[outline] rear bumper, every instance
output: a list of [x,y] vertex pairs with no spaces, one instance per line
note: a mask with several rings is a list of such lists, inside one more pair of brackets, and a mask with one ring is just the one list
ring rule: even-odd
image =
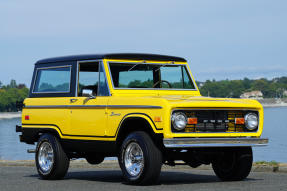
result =
[[163,142],[165,147],[168,148],[190,148],[209,147],[239,147],[260,146],[265,146],[269,143],[267,138],[175,138],[173,139],[164,139]]
[[16,129],[15,127],[16,132],[22,132],[22,126],[18,125],[16,125]]

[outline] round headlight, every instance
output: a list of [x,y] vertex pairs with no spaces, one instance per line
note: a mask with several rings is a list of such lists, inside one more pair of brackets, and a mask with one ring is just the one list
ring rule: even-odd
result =
[[186,127],[187,121],[187,119],[184,113],[180,112],[176,112],[178,113],[174,113],[172,116],[172,118],[171,118],[174,129],[178,130],[178,131],[182,130]]
[[248,130],[255,130],[258,126],[258,118],[256,114],[252,113],[249,113],[245,115],[245,125]]

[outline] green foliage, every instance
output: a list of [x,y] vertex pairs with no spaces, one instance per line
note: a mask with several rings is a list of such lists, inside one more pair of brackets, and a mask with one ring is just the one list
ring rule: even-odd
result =
[[[156,83],[156,85],[160,86],[163,88],[180,89],[194,89],[194,85],[188,82],[183,82],[183,81],[181,78],[179,82],[169,82],[164,80],[161,82]],[[122,84],[120,82],[119,87],[124,88],[152,88],[156,87],[153,81],[154,80],[149,79],[145,81],[136,80],[129,82],[129,84],[128,85]]]
[[28,95],[29,91],[27,87],[23,84],[19,84],[18,86],[15,80],[11,80],[10,84],[6,86],[2,85],[2,83],[0,83],[0,112],[4,112],[17,111],[16,105],[16,101],[23,101]]
[[[283,94],[287,89],[287,77],[281,77],[279,78],[275,78],[271,80],[264,79],[252,80],[245,78],[242,80],[227,80],[229,79],[219,81],[213,80],[212,81],[208,80],[205,83],[199,82],[196,83],[201,85],[199,88],[202,95],[206,96],[217,97],[226,97],[239,98],[242,93],[257,90],[262,92],[264,98],[282,98],[287,96]],[[5,86],[0,80],[0,112],[11,111],[17,111],[16,105],[16,101],[23,101],[27,97],[29,93],[29,89],[23,84],[17,84],[15,80],[11,80],[11,82]],[[148,80],[144,82],[134,81],[127,85],[120,85],[120,87],[153,87],[153,80]],[[172,84],[173,87],[176,87],[182,84]],[[163,86],[168,88],[168,84],[162,84]]]
[[253,91],[257,90],[262,92],[264,98],[282,98],[285,96],[284,93],[287,89],[287,77],[281,77],[279,78],[275,78],[271,80],[268,80],[264,78],[256,80],[251,80],[247,78],[245,78],[242,80],[224,80],[218,81],[212,80],[214,81],[207,80],[205,83],[197,82],[197,84],[204,84],[199,87],[201,94],[205,96],[216,97],[226,97],[239,98],[241,94],[245,93],[246,92]]
[[140,80],[135,80],[130,82],[127,87],[132,88],[152,88],[153,84],[153,81],[149,79],[146,81],[141,82]]
[[279,166],[279,162],[273,160],[271,161],[256,161],[255,164],[257,165],[272,166]]

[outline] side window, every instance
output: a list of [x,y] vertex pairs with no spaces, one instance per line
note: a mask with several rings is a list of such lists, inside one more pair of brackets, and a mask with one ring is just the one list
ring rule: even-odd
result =
[[101,63],[100,66],[100,78],[99,89],[99,93],[98,91],[99,96],[109,96],[109,92],[107,83],[105,75],[103,66],[102,65]]
[[37,70],[36,79],[33,90],[34,93],[66,93],[70,92],[71,69],[71,68],[72,67],[68,66],[67,67],[47,68],[40,68]]
[[98,91],[99,72],[99,63],[97,62],[93,62],[95,63],[80,63],[79,66],[79,77],[78,92],[78,96],[82,96],[83,89],[88,89],[93,91],[93,95],[96,96]]

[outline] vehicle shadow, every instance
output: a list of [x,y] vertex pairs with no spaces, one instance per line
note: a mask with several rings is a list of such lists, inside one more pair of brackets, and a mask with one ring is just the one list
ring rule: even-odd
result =
[[[167,185],[186,184],[207,183],[211,183],[220,182],[220,180],[215,176],[217,175],[209,175],[211,171],[207,171],[206,170],[207,174],[201,174],[186,172],[162,171],[161,173],[158,185]],[[67,180],[81,180],[88,181],[118,183],[123,182],[122,173],[120,170],[96,170],[94,171],[76,171],[68,172],[68,173],[64,179],[64,181]],[[259,179],[248,178],[244,181],[258,181]],[[34,177],[38,177],[38,175],[31,175]]]
[[[207,183],[223,182],[214,174],[210,175],[210,171],[207,171],[206,170],[207,174],[197,174],[197,172],[193,173],[189,172],[178,172],[170,171],[166,171],[161,173],[160,182],[160,184],[165,185],[187,184]],[[257,181],[261,179],[248,178],[243,181]]]

